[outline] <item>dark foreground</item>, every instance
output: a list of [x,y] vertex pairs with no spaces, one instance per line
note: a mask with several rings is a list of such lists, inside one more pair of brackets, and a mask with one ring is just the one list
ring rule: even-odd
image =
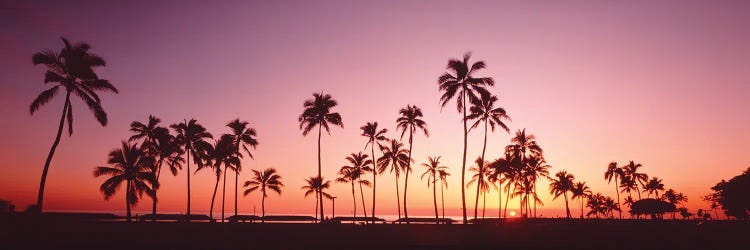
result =
[[694,221],[566,220],[553,219],[509,221],[501,225],[375,225],[363,226],[348,224],[296,224],[204,223],[147,222],[45,221],[12,220],[0,221],[0,249],[388,249],[624,249],[750,249],[750,223],[735,221],[709,221],[701,223]]

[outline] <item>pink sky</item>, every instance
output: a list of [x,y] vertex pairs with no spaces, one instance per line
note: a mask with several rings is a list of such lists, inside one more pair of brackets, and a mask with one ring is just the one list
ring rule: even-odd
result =
[[[563,168],[591,186],[592,191],[614,196],[613,187],[602,178],[609,161],[642,163],[646,173],[663,179],[666,186],[688,194],[690,210],[708,207],[698,198],[722,179],[729,179],[748,167],[750,68],[750,2],[716,1],[530,2],[509,1],[361,3],[340,2],[262,3],[153,3],[149,1],[112,3],[82,2],[76,5],[2,0],[0,11],[0,44],[4,49],[0,61],[0,120],[5,128],[0,133],[0,198],[11,200],[21,208],[34,202],[44,161],[54,137],[63,101],[61,95],[30,117],[27,106],[43,89],[43,68],[31,65],[31,54],[49,48],[57,50],[62,46],[59,36],[92,44],[92,51],[104,57],[109,65],[98,72],[119,87],[120,95],[103,94],[103,104],[110,118],[108,127],[100,127],[82,102],[74,100],[74,136],[64,137],[53,161],[48,178],[45,207],[52,210],[124,210],[121,193],[107,203],[97,188],[105,179],[92,177],[93,167],[105,164],[108,151],[130,136],[129,125],[133,120],[144,121],[152,113],[169,124],[194,117],[215,135],[229,131],[222,125],[235,118],[249,121],[259,134],[255,160],[244,159],[244,169],[277,168],[286,186],[282,196],[271,195],[266,204],[268,213],[313,213],[314,198],[303,199],[303,179],[316,173],[316,137],[303,137],[297,122],[303,103],[313,92],[324,91],[338,100],[345,127],[323,137],[323,175],[331,180],[349,153],[361,151],[366,141],[358,128],[370,120],[386,125],[392,138],[399,109],[413,103],[423,109],[432,137],[416,136],[413,157],[419,165],[429,156],[440,155],[452,172],[445,201],[451,215],[460,209],[461,122],[453,104],[441,111],[436,79],[444,71],[448,59],[472,50],[474,60],[484,60],[489,66],[478,75],[495,77],[496,86],[492,89],[513,120],[509,125],[513,131],[524,128],[536,136],[554,173]],[[180,212],[185,210],[185,177],[182,171],[175,177],[163,174],[160,210]],[[409,181],[410,214],[431,215],[432,197],[425,183],[413,175]],[[210,172],[199,172],[194,176],[192,206],[195,211],[208,211],[214,178]],[[394,176],[389,174],[378,177],[378,213],[396,214]],[[351,212],[350,185],[337,183],[330,192],[339,197],[336,205],[337,215]],[[511,136],[499,130],[489,136],[487,152],[490,159],[498,157]],[[562,199],[551,201],[545,181],[539,186],[548,216],[557,215],[564,206]],[[469,160],[481,153],[481,132],[469,134]],[[240,199],[241,213],[251,212],[260,202],[258,193]],[[497,208],[496,192],[487,197],[487,208]],[[145,199],[136,209],[149,211],[151,202]],[[240,180],[247,180],[251,173],[245,170]],[[415,173],[420,174],[424,168],[414,165]],[[518,207],[518,201],[509,203],[512,210]]]

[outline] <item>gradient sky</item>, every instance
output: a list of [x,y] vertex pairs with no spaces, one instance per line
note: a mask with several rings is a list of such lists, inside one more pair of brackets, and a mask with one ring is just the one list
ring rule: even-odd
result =
[[[225,123],[237,117],[249,121],[259,134],[255,160],[243,159],[244,169],[277,168],[285,184],[282,197],[272,194],[266,203],[268,213],[314,213],[314,198],[303,198],[303,179],[316,173],[316,137],[303,137],[297,122],[303,103],[313,92],[324,91],[338,100],[345,127],[323,137],[323,175],[331,180],[349,153],[361,151],[366,141],[358,128],[370,120],[386,125],[392,138],[399,109],[413,103],[423,109],[432,137],[415,136],[413,157],[419,165],[429,156],[441,155],[452,174],[446,196],[449,214],[460,214],[461,122],[453,103],[441,111],[436,81],[449,60],[471,50],[474,60],[484,60],[489,66],[477,75],[495,77],[494,92],[513,120],[509,125],[513,131],[525,128],[542,144],[552,173],[565,169],[590,185],[593,191],[614,196],[614,188],[602,178],[608,162],[633,160],[643,164],[646,173],[663,179],[666,186],[689,195],[689,209],[708,208],[700,199],[716,182],[735,176],[748,167],[750,108],[750,1],[588,1],[560,3],[552,1],[486,1],[448,2],[436,1],[353,3],[346,1],[257,2],[227,1],[221,4],[181,1],[75,1],[71,3],[0,0],[0,124],[0,199],[12,200],[20,209],[35,201],[44,161],[55,135],[64,98],[59,96],[31,117],[27,106],[43,89],[43,67],[31,65],[31,55],[43,49],[61,49],[60,36],[92,44],[92,52],[103,56],[109,65],[98,72],[117,86],[121,94],[102,94],[103,104],[109,115],[109,125],[101,128],[80,100],[74,100],[74,136],[64,136],[49,170],[44,208],[51,210],[124,211],[122,192],[106,202],[98,188],[105,178],[93,178],[93,168],[106,163],[107,153],[131,135],[128,125],[134,120],[145,121],[150,113],[169,124],[194,117],[214,134],[226,133]],[[175,176],[162,175],[160,210],[185,212],[185,172]],[[410,214],[431,215],[433,198],[424,181],[412,175],[409,184]],[[193,180],[193,211],[208,212],[214,177],[210,172],[198,172]],[[394,175],[386,174],[378,178],[378,213],[396,214]],[[331,193],[337,197],[337,215],[352,212],[349,184],[334,184]],[[498,130],[488,138],[487,159],[498,158],[511,135]],[[552,201],[544,181],[539,191],[545,204],[541,213],[547,216],[562,215],[563,199]],[[259,193],[240,198],[240,213],[260,212]],[[469,134],[469,160],[481,154],[481,132]],[[487,198],[488,215],[498,206],[495,191]],[[151,200],[144,200],[135,210],[150,210]],[[250,178],[250,170],[241,174],[242,182]],[[414,165],[415,173],[421,174],[423,167]],[[512,201],[509,208],[516,209],[519,202]],[[365,192],[369,212],[370,192]]]

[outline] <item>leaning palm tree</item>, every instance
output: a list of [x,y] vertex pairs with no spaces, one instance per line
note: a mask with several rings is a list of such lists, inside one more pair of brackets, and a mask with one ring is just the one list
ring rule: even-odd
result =
[[[373,171],[370,165],[372,165],[372,161],[367,158],[370,157],[366,154],[363,154],[360,152],[356,154],[353,153],[345,158],[350,164],[343,167],[342,168],[346,167],[352,170],[353,180],[359,185],[362,207],[364,217],[368,216],[367,215],[364,198],[363,190],[362,186],[370,186],[370,182],[366,180],[360,179],[364,174],[370,171]],[[356,204],[355,206],[355,215],[356,213]]]
[[[236,167],[239,163],[239,158],[234,153],[234,148],[232,139],[228,136],[223,136],[217,141],[216,141],[213,147],[209,148],[206,154],[206,164],[199,166],[196,172],[206,168],[213,169],[216,176],[216,180],[211,202],[209,217],[213,218],[213,213],[214,203],[221,176],[223,174],[222,205],[221,203],[222,211],[222,222],[224,222],[224,215],[226,192],[226,173],[230,170],[236,171]],[[224,168],[222,171],[222,164]]]
[[206,140],[214,138],[211,134],[207,132],[203,126],[197,123],[197,120],[193,119],[189,121],[185,120],[181,123],[169,125],[176,132],[175,141],[185,153],[187,156],[187,170],[186,174],[187,178],[187,220],[190,221],[191,207],[190,196],[190,178],[191,174],[190,167],[190,156],[193,155],[193,161],[199,168],[203,166],[206,153],[213,146]]
[[359,173],[355,172],[357,171],[351,167],[347,166],[342,166],[338,173],[341,177],[336,178],[335,181],[341,183],[351,183],[351,192],[353,200],[353,217],[357,218],[356,217],[357,206],[356,205],[355,184],[357,181]]
[[[333,99],[330,95],[321,93],[313,93],[313,99],[304,100],[304,110],[298,119],[300,127],[303,131],[303,136],[306,136],[313,129],[317,126],[318,128],[318,178],[322,180],[321,165],[321,142],[322,130],[324,127],[330,136],[330,128],[329,124],[332,125],[343,127],[343,123],[340,114],[331,110],[338,105],[337,101]],[[322,219],[324,217],[323,206],[323,197],[321,192],[318,197],[318,201],[320,208],[320,213]]]
[[261,222],[264,223],[265,211],[265,199],[267,196],[267,189],[274,190],[277,194],[281,195],[281,189],[284,185],[281,181],[281,177],[274,168],[268,168],[261,172],[253,169],[254,176],[251,180],[244,183],[243,187],[250,187],[244,191],[244,197],[251,193],[259,189],[262,195],[262,213]]
[[[638,172],[639,168],[643,167],[642,165],[633,161],[629,161],[629,163],[621,168],[623,168],[624,175],[633,180],[639,183],[640,183],[641,186],[645,186],[645,185],[648,180],[648,175],[644,173]],[[641,198],[640,191],[637,184],[636,186],[636,192],[637,190],[639,201]]]
[[372,194],[372,204],[371,215],[374,220],[375,217],[376,177],[379,173],[376,166],[377,162],[375,154],[375,150],[376,144],[379,148],[382,147],[381,142],[389,140],[384,136],[388,129],[378,129],[378,122],[368,122],[367,124],[359,128],[363,131],[361,135],[368,138],[368,141],[365,146],[365,150],[368,146],[371,147],[373,169]]
[[223,171],[221,168],[221,166],[225,157],[224,156],[225,151],[221,150],[218,141],[206,150],[204,157],[205,163],[201,165],[196,169],[196,173],[204,169],[208,169],[212,170],[215,175],[216,179],[214,189],[212,195],[210,206],[209,214],[209,218],[213,218],[213,211],[215,200],[216,194],[218,189],[218,185],[221,179],[221,175]]
[[585,182],[577,182],[573,187],[571,190],[572,195],[570,199],[574,200],[578,198],[580,202],[581,214],[580,218],[583,219],[584,215],[583,212],[584,204],[583,199],[584,199],[591,195],[592,193],[590,189]]
[[[314,194],[316,197],[316,210],[318,209],[317,198],[318,196],[322,196],[328,199],[332,199],[332,196],[323,190],[330,188],[330,181],[326,181],[321,178],[315,177],[310,177],[305,180],[307,184],[301,188],[305,190],[304,197],[308,197],[310,194]],[[322,221],[324,217],[321,214],[320,220]],[[316,211],[316,217],[319,215]]]
[[567,192],[574,190],[574,176],[568,173],[564,170],[563,170],[556,173],[554,178],[551,179],[550,186],[550,192],[553,196],[553,200],[557,198],[561,195],[563,195],[565,200],[566,210],[566,218],[572,218],[569,207],[568,202]]
[[474,219],[477,220],[478,206],[478,202],[480,195],[480,191],[483,193],[489,189],[489,185],[487,179],[489,175],[489,168],[483,167],[488,164],[482,161],[481,156],[474,161],[478,165],[470,167],[469,172],[473,172],[471,179],[467,184],[467,188],[473,184],[477,182],[477,187],[476,200],[474,208]]
[[409,172],[412,169],[407,169],[406,167],[409,162],[408,154],[407,150],[402,148],[403,144],[399,142],[394,139],[390,140],[390,147],[385,146],[381,146],[380,150],[383,154],[377,161],[378,165],[377,172],[382,173],[388,169],[395,174],[396,184],[396,192],[398,211],[398,218],[401,219],[401,206],[399,196],[400,193],[399,188],[398,181],[401,171]]
[[511,170],[510,162],[504,158],[499,158],[488,165],[488,169],[490,173],[488,177],[488,181],[492,183],[497,183],[496,187],[498,191],[498,218],[502,218],[502,194],[503,184],[510,181],[507,175]]
[[660,179],[656,177],[652,177],[646,184],[644,187],[644,192],[648,192],[648,196],[649,198],[652,193],[655,193],[655,198],[660,198],[659,193],[659,191],[665,191],[664,184],[662,183],[662,179]]
[[153,191],[149,185],[153,186],[157,185],[154,174],[151,170],[154,163],[154,158],[144,153],[142,149],[136,144],[130,145],[123,141],[120,149],[112,150],[109,154],[107,163],[113,165],[107,167],[101,166],[96,168],[93,173],[95,177],[106,176],[112,176],[104,182],[100,187],[100,191],[104,194],[105,200],[109,200],[116,192],[122,182],[126,182],[126,201],[127,221],[131,221],[131,207],[137,204],[139,199],[146,193],[149,196],[153,195]]
[[41,177],[37,200],[37,208],[40,213],[43,207],[43,198],[46,179],[53,156],[61,138],[66,119],[67,118],[69,136],[72,136],[73,130],[72,124],[73,120],[71,94],[74,94],[83,100],[102,126],[106,126],[108,121],[106,113],[101,105],[101,100],[96,92],[109,92],[118,93],[117,89],[108,80],[100,79],[94,71],[95,67],[107,66],[104,59],[95,54],[88,52],[91,46],[86,43],[71,44],[67,39],[63,38],[64,46],[58,54],[51,50],[46,50],[33,54],[32,61],[34,65],[43,64],[47,67],[44,83],[54,83],[55,85],[39,94],[29,107],[31,116],[42,106],[46,104],[54,98],[60,89],[65,89],[65,100],[56,136],[45,162]]
[[[415,105],[407,105],[407,107],[401,109],[399,112],[401,116],[396,120],[397,126],[397,131],[401,129],[401,140],[408,129],[409,132],[409,155],[408,153],[409,160],[407,163],[406,169],[411,169],[410,165],[413,160],[412,157],[413,135],[417,129],[421,130],[429,138],[429,134],[426,123],[421,118],[423,115],[421,109]],[[408,218],[407,205],[407,194],[409,171],[406,171],[405,175],[404,196],[404,214],[405,218]]]
[[465,180],[468,130],[467,125],[467,100],[472,101],[478,99],[478,94],[482,95],[489,94],[489,91],[484,87],[489,86],[494,86],[494,80],[490,77],[476,77],[472,76],[473,73],[486,67],[484,61],[475,62],[469,66],[470,53],[466,53],[462,60],[454,59],[450,59],[447,65],[447,69],[452,72],[447,72],[440,76],[438,80],[439,90],[443,93],[440,99],[441,107],[444,107],[456,96],[457,109],[463,116],[463,147],[461,187],[462,197],[463,223],[467,223],[465,193]]
[[[614,179],[615,183],[617,199],[617,200],[618,205],[620,201],[620,197],[619,195],[620,191],[618,186],[618,178],[621,182],[625,177],[625,173],[623,168],[617,166],[617,162],[614,162],[614,161],[609,163],[606,171],[605,172],[604,176],[608,183],[613,179]],[[618,218],[622,219],[622,214],[620,213]]]
[[447,172],[447,167],[446,169],[438,171],[438,179],[441,183],[441,214],[443,219],[445,219],[445,215],[444,196],[444,189],[448,189],[448,184],[447,179],[449,175],[450,177],[450,173]]
[[[497,125],[509,133],[509,129],[503,120],[507,120],[510,121],[510,118],[502,107],[495,107],[495,102],[499,99],[493,95],[480,95],[480,98],[471,101],[472,105],[470,109],[470,114],[465,118],[469,120],[475,120],[470,129],[476,129],[480,124],[484,124],[484,138],[481,158],[480,156],[481,162],[485,162],[485,154],[487,142],[488,124],[492,132],[494,132]],[[476,218],[476,204],[478,204],[479,190],[479,186],[477,186],[477,194],[475,204],[475,220]],[[480,165],[478,171],[483,172],[484,165]]]
[[[231,129],[231,133],[223,136],[229,136],[232,138],[234,146],[234,153],[236,157],[242,158],[243,154],[240,149],[241,147],[244,151],[252,160],[254,158],[248,147],[249,146],[255,149],[259,143],[256,137],[257,137],[256,130],[248,125],[250,124],[245,121],[240,121],[238,117],[237,119],[230,121],[226,126]],[[235,175],[234,206],[234,215],[237,216],[238,212],[238,177],[241,170],[241,162],[238,162],[234,169]]]
[[[537,181],[543,177],[549,178],[549,169],[551,166],[547,164],[542,155],[534,155],[527,160],[526,171],[526,178],[529,178],[533,187],[532,189],[535,196],[536,195],[537,185],[536,186]],[[536,207],[537,203],[541,203],[542,202],[537,202],[538,198],[535,198],[534,209],[534,217],[536,217]]]
[[438,212],[436,194],[436,188],[438,180],[441,176],[441,172],[447,172],[448,167],[440,165],[440,156],[434,157],[428,157],[428,163],[422,163],[422,166],[426,167],[425,172],[421,175],[421,179],[427,178],[428,189],[432,183],[433,193],[433,199],[436,222],[437,223],[438,216]]

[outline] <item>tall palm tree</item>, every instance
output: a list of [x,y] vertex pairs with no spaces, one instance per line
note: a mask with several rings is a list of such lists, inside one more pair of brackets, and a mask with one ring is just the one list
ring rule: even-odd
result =
[[468,130],[467,125],[467,100],[472,101],[478,99],[478,95],[489,95],[489,91],[484,87],[489,86],[494,86],[494,80],[490,77],[473,77],[474,73],[486,67],[484,61],[475,62],[469,66],[470,53],[466,53],[462,60],[452,58],[448,61],[447,68],[448,72],[441,75],[438,80],[439,90],[444,93],[440,97],[441,107],[444,107],[456,96],[457,109],[463,116],[463,148],[461,185],[462,197],[463,223],[467,223],[465,193],[465,180]]
[[572,194],[571,199],[574,200],[578,198],[580,202],[581,214],[580,218],[583,219],[584,215],[583,212],[584,204],[583,199],[584,199],[591,195],[592,193],[590,189],[585,182],[576,182],[571,191]]
[[351,190],[353,201],[353,217],[357,218],[356,217],[356,212],[357,208],[356,204],[355,185],[359,176],[358,177],[358,173],[356,173],[354,169],[348,166],[342,166],[338,173],[341,176],[337,178],[336,177],[335,181],[341,183],[351,183]]
[[399,195],[400,193],[399,188],[398,181],[401,171],[407,172],[412,170],[405,168],[409,162],[408,154],[407,150],[402,148],[403,144],[394,139],[390,140],[390,141],[390,147],[385,146],[381,146],[380,150],[384,154],[377,160],[378,166],[377,172],[381,173],[387,170],[390,165],[390,172],[395,173],[396,185],[396,192],[399,220],[401,217],[401,207]]
[[[532,191],[536,197],[537,184],[536,186],[537,181],[543,177],[549,178],[549,169],[551,166],[547,164],[543,156],[539,155],[534,155],[528,159],[528,162],[526,166],[527,170],[526,171],[527,178],[529,178],[532,185]],[[541,203],[539,199],[535,197],[534,202],[534,217],[536,217],[536,207],[537,203]]]
[[656,177],[652,177],[646,184],[644,187],[644,192],[648,192],[648,196],[649,198],[652,193],[655,193],[655,198],[659,199],[659,191],[665,191],[664,184],[662,183],[662,179],[660,179]]
[[[415,105],[407,105],[407,107],[401,109],[399,112],[401,116],[396,120],[397,126],[397,131],[401,129],[401,140],[408,129],[409,132],[409,151],[408,155],[409,159],[405,168],[411,170],[410,164],[413,160],[412,157],[413,135],[417,129],[421,130],[425,136],[429,137],[429,134],[426,123],[421,118],[423,114],[420,108]],[[405,177],[404,194],[404,214],[406,218],[408,218],[407,205],[407,194],[409,171],[406,171]],[[408,220],[406,224],[409,224]]]
[[550,186],[550,192],[553,196],[553,200],[557,198],[561,195],[563,195],[565,200],[566,210],[566,218],[572,218],[569,208],[568,201],[567,192],[574,190],[574,176],[568,173],[564,170],[563,170],[556,173],[554,178],[551,179]]
[[[222,136],[215,144],[213,147],[209,148],[206,154],[206,164],[199,166],[196,172],[204,168],[208,168],[213,169],[216,176],[216,180],[212,198],[209,217],[213,218],[213,211],[215,198],[218,188],[218,184],[223,173],[222,206],[222,222],[224,222],[224,213],[226,193],[226,174],[230,169],[236,172],[236,167],[239,163],[239,158],[234,153],[234,145],[231,137],[227,136]],[[222,171],[222,164],[224,168]]]
[[187,178],[187,221],[190,221],[191,210],[190,193],[190,178],[191,174],[190,167],[190,156],[193,155],[193,161],[198,167],[202,167],[208,151],[212,146],[207,140],[214,138],[211,134],[207,132],[205,128],[198,123],[196,119],[192,119],[189,121],[185,120],[181,123],[169,125],[178,134],[175,136],[176,142],[187,155],[187,170],[186,174]]
[[498,195],[498,200],[499,204],[498,209],[498,218],[502,218],[502,194],[503,184],[509,181],[507,173],[511,171],[510,162],[504,158],[500,158],[487,165],[490,172],[488,177],[488,181],[493,183],[497,183]]
[[[234,154],[241,159],[243,155],[240,149],[241,147],[247,155],[252,159],[254,158],[248,147],[249,146],[255,149],[259,143],[256,137],[257,137],[256,130],[248,125],[250,124],[245,121],[240,121],[238,117],[237,119],[230,121],[226,126],[231,129],[231,133],[223,136],[231,136],[234,146]],[[241,162],[238,162],[234,169],[235,175],[234,206],[234,215],[237,216],[238,212],[238,177],[241,170]]]
[[[613,162],[615,161],[609,163],[607,169],[604,174],[605,179],[610,183],[613,178],[615,182],[616,193],[617,197],[617,202],[619,205],[620,201],[618,179],[622,181],[625,177],[625,173],[623,168],[619,167],[618,168],[617,162]],[[620,213],[618,218],[622,219],[622,214]]]
[[368,138],[368,141],[365,146],[365,150],[368,146],[371,147],[373,169],[372,194],[372,204],[371,215],[374,220],[375,216],[375,212],[376,182],[376,177],[379,173],[376,166],[377,162],[374,149],[375,149],[376,145],[380,148],[382,146],[381,142],[389,140],[384,136],[388,129],[378,129],[378,122],[368,122],[367,124],[359,128],[363,131],[361,135]]
[[257,190],[260,190],[262,197],[262,213],[261,222],[264,223],[265,211],[265,199],[267,196],[267,189],[272,190],[281,196],[281,189],[284,185],[281,181],[281,177],[274,168],[268,168],[261,172],[253,169],[254,176],[251,180],[244,183],[243,187],[250,187],[245,190],[243,195],[246,196],[251,193]]
[[93,173],[95,177],[106,176],[112,176],[104,182],[100,187],[100,191],[104,194],[105,200],[109,200],[116,192],[122,182],[126,182],[126,199],[127,221],[131,221],[131,206],[136,205],[145,192],[148,196],[153,196],[153,191],[150,186],[157,186],[154,174],[151,170],[154,163],[154,158],[146,154],[139,148],[137,144],[130,145],[123,141],[121,148],[112,150],[109,154],[107,163],[113,165],[106,167],[102,166],[96,167]]
[[218,141],[216,141],[215,144],[208,148],[207,149],[204,156],[205,163],[200,166],[196,169],[196,173],[204,169],[209,169],[213,170],[216,177],[215,185],[213,191],[210,205],[209,216],[211,218],[213,218],[213,211],[215,200],[216,194],[218,189],[218,185],[221,179],[222,170],[221,167],[223,161],[225,157],[224,156],[225,151],[221,150],[221,146],[220,146]]
[[440,159],[440,155],[435,157],[428,157],[428,163],[422,163],[422,166],[426,167],[425,172],[419,177],[423,180],[426,176],[427,178],[428,189],[432,183],[433,191],[433,199],[436,222],[437,223],[438,216],[437,199],[436,197],[437,183],[440,177],[447,171],[448,167],[444,166],[441,166]]
[[[305,180],[307,184],[301,188],[305,190],[304,197],[308,197],[311,193],[315,195],[317,200],[317,197],[322,196],[328,199],[332,199],[332,196],[323,190],[330,188],[330,181],[325,181],[324,179],[316,177],[310,177]],[[320,215],[320,220],[322,221],[325,215]],[[316,201],[316,210],[318,209],[318,202],[320,201]],[[319,214],[316,212],[316,218]]]
[[30,105],[30,114],[32,115],[42,106],[46,104],[56,96],[59,89],[63,88],[66,93],[62,112],[56,136],[45,162],[39,188],[36,207],[40,213],[43,207],[43,199],[46,180],[50,164],[56,149],[59,144],[65,123],[67,117],[69,136],[72,136],[73,130],[72,124],[73,120],[71,97],[71,92],[82,99],[93,113],[96,119],[102,126],[106,126],[108,121],[106,113],[101,105],[101,100],[96,92],[109,92],[118,93],[117,89],[108,80],[100,79],[94,71],[95,67],[107,66],[105,60],[98,55],[88,52],[91,47],[88,43],[71,44],[67,39],[61,38],[65,45],[58,54],[51,50],[46,50],[33,54],[32,61],[34,65],[43,64],[47,69],[45,75],[44,83],[54,83],[54,86],[40,93]]
[[471,177],[470,181],[467,184],[467,188],[473,184],[477,182],[477,187],[476,200],[474,208],[474,219],[477,219],[478,207],[478,202],[480,195],[480,191],[483,193],[489,190],[489,185],[487,181],[487,178],[489,174],[488,168],[480,167],[488,164],[482,161],[482,157],[478,157],[474,162],[478,165],[470,167],[469,172],[475,173]]
[[[497,125],[509,133],[509,129],[503,120],[507,120],[510,121],[510,118],[502,107],[495,107],[495,102],[499,99],[493,95],[480,95],[480,98],[471,101],[470,113],[466,118],[466,119],[475,121],[469,130],[477,128],[480,124],[484,124],[484,138],[481,158],[480,156],[481,162],[485,162],[485,154],[487,142],[488,124],[492,132],[494,132]],[[476,218],[476,204],[478,204],[479,190],[479,184],[477,187],[477,198],[475,202],[475,220]],[[479,165],[479,172],[483,172],[484,165]]]
[[447,172],[447,168],[443,171],[438,171],[438,179],[441,183],[441,202],[442,218],[445,219],[445,215],[444,196],[444,189],[447,189],[448,187],[447,177],[451,174]]
[[155,159],[155,162],[153,171],[156,177],[156,184],[151,187],[153,191],[153,200],[152,215],[156,215],[157,206],[158,200],[157,196],[159,179],[163,162],[167,162],[173,175],[177,175],[177,169],[181,169],[181,164],[185,161],[180,155],[182,154],[181,149],[175,143],[175,138],[170,134],[168,129],[157,125],[162,121],[151,114],[148,121],[145,124],[137,121],[132,121],[130,131],[136,133],[129,138],[129,142],[142,140],[142,147],[144,152]]
[[[648,180],[648,175],[644,173],[638,172],[639,168],[643,167],[642,165],[638,163],[639,164],[634,163],[634,161],[628,161],[630,162],[626,165],[622,167],[625,176],[641,184],[641,186],[645,186],[645,185]],[[639,196],[639,200],[641,199],[640,192],[640,191],[637,184],[636,186],[636,190]]]
[[[353,153],[345,158],[350,164],[341,168],[347,168],[351,169],[352,177],[351,175],[353,181],[358,183],[360,191],[362,207],[364,217],[368,216],[367,215],[365,204],[363,190],[362,186],[369,186],[370,182],[366,180],[360,178],[366,173],[373,170],[370,166],[373,162],[367,158],[370,157],[366,154],[363,154],[360,152],[356,154]],[[356,203],[355,205],[355,217],[356,215]],[[351,184],[354,185],[354,183]]]
[[543,151],[540,145],[536,141],[534,134],[527,134],[524,129],[517,131],[511,140],[511,144],[506,146],[506,158],[511,158],[510,162],[514,169],[513,174],[516,190],[522,192],[516,192],[514,196],[523,195],[523,199],[528,207],[528,197],[531,193],[535,195],[535,206],[538,201],[534,190],[536,181],[540,176],[546,176],[547,173],[539,172],[550,167],[543,162]]
[[[313,93],[313,99],[305,100],[303,113],[299,116],[298,120],[303,131],[303,136],[305,136],[313,129],[317,126],[318,128],[318,178],[322,180],[321,167],[321,136],[322,128],[325,128],[330,136],[330,125],[339,126],[343,128],[343,122],[340,114],[331,110],[338,105],[337,101],[333,99],[330,95],[321,93]],[[318,193],[318,201],[320,208],[321,222],[324,217],[323,206],[323,198],[322,193]]]

